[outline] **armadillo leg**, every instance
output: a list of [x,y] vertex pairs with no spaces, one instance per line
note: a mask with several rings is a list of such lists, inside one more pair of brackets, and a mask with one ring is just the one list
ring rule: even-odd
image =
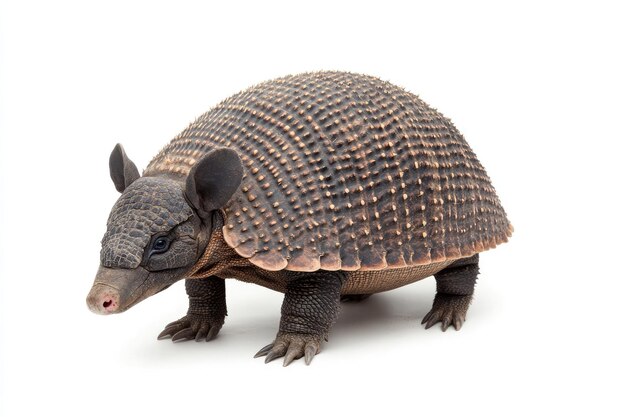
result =
[[274,342],[259,351],[255,357],[266,356],[266,363],[278,357],[285,357],[283,364],[285,367],[294,360],[304,356],[307,366],[320,350],[322,342],[327,339],[331,326],[338,318],[341,288],[346,279],[346,274],[341,271],[319,271],[307,273],[294,272],[286,287],[285,297],[282,305],[279,331]]
[[216,337],[224,322],[225,317],[227,313],[225,291],[225,283],[223,279],[211,276],[203,279],[187,279],[185,283],[186,291],[189,298],[189,306],[187,315],[178,320],[167,325],[163,331],[159,334],[158,339],[163,339],[171,337],[173,341],[177,341],[194,340],[199,341],[204,340],[209,341]]
[[438,322],[442,322],[442,330],[445,331],[450,325],[454,326],[456,330],[459,330],[465,320],[467,311],[471,301],[479,269],[478,262],[478,254],[471,257],[460,259],[434,275],[437,283],[437,293],[434,300],[432,310],[422,319],[422,324],[426,324],[427,329],[431,327]]

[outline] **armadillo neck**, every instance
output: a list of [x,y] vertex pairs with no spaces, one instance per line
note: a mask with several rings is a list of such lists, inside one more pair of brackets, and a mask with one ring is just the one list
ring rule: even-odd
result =
[[223,230],[224,221],[222,212],[216,211],[212,217],[211,234],[201,257],[191,269],[187,278],[195,279],[221,275],[226,270],[240,266],[249,266],[250,262],[238,255],[234,250],[225,243],[223,236]]

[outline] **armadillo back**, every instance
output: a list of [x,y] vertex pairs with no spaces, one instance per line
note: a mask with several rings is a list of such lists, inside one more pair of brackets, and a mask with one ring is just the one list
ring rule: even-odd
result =
[[243,161],[245,173],[241,187],[225,208],[224,239],[242,256],[264,269],[308,271],[319,269],[372,270],[420,265],[472,255],[506,241],[512,228],[484,169],[464,139],[451,122],[414,95],[374,77],[340,72],[320,72],[290,76],[260,84],[231,97],[200,117],[166,146],[149,164],[144,175],[174,174],[186,175],[193,164],[210,150],[221,147],[236,149]]

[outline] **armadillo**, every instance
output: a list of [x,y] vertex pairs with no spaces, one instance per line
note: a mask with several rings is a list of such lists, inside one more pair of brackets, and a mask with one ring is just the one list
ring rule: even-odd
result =
[[119,313],[184,278],[189,304],[186,316],[165,326],[158,339],[209,341],[217,337],[226,317],[225,279],[233,278],[285,293],[279,329],[274,341],[261,349],[255,357],[265,356],[265,363],[282,356],[284,366],[303,356],[307,365],[320,350],[339,314],[341,301],[361,301],[373,294],[397,288],[434,275],[438,287],[432,308],[422,321],[428,328],[440,322],[444,331],[451,325],[458,330],[465,320],[478,272],[478,254],[508,240],[513,229],[487,174],[471,148],[451,121],[406,90],[371,76],[342,72],[311,72],[263,82],[230,97],[196,119],[157,154],[141,175],[120,144],[116,145],[109,159],[111,177],[121,196],[113,206],[102,242],[99,269],[86,301],[91,311],[101,314]]

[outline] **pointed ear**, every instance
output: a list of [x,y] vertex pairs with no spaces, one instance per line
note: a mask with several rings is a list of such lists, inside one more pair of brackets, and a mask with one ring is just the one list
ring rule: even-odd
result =
[[116,188],[121,194],[129,185],[140,177],[140,175],[136,166],[127,156],[121,144],[118,143],[113,150],[110,156],[109,163],[110,175]]
[[223,207],[237,190],[242,180],[243,174],[243,167],[240,159],[235,151],[227,148],[220,148],[212,151],[199,160],[192,168],[186,180],[186,197],[201,217],[206,217],[212,211]]

